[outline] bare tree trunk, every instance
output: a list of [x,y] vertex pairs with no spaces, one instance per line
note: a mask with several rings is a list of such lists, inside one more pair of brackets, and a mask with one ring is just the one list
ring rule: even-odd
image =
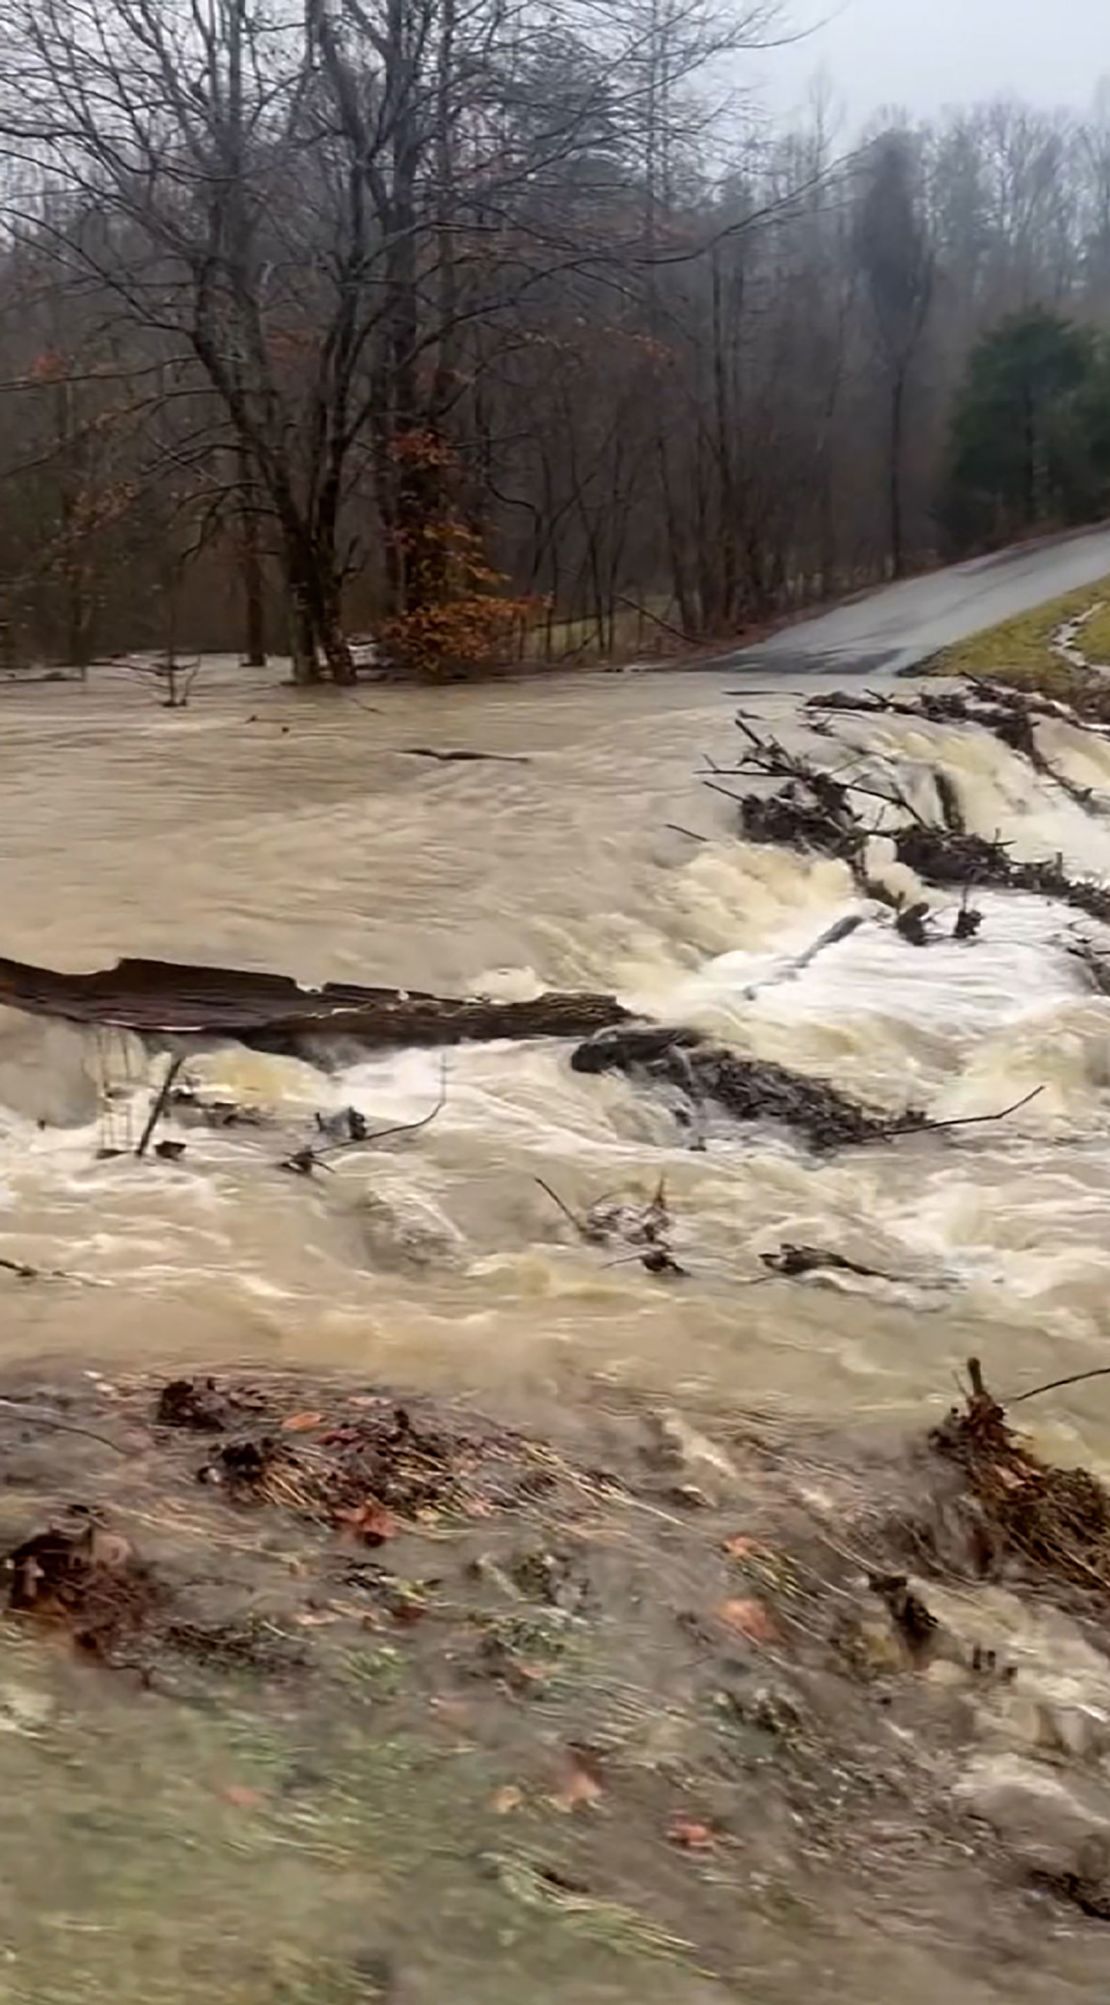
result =
[[67,575],[67,608],[65,653],[68,664],[77,667],[86,675],[92,652],[92,604],[87,590],[88,580],[84,566],[74,558],[70,563]]
[[312,617],[306,589],[300,585],[294,585],[290,590],[288,607],[290,655],[293,682],[301,687],[317,683],[321,680],[315,623]]
[[892,383],[891,393],[888,485],[890,558],[892,578],[899,579],[904,575],[904,536],[902,483],[905,387],[904,374],[897,372]]
[[317,629],[320,647],[332,681],[339,686],[350,686],[357,678],[350,648],[343,632],[338,590],[330,587],[323,594],[317,615]]
[[264,591],[256,491],[252,478],[249,451],[241,445],[238,452],[240,495],[240,539],[239,566],[244,626],[242,661],[247,667],[263,667],[266,663]]
[[682,536],[682,529],[674,495],[666,442],[660,429],[656,434],[655,445],[664,509],[673,598],[678,608],[681,626],[687,635],[693,636],[697,630],[693,595]]

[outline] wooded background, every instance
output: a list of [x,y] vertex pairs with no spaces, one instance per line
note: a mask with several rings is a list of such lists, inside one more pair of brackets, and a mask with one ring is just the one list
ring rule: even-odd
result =
[[1110,375],[1100,333],[1110,314],[1110,107],[1085,121],[1000,101],[918,125],[888,118],[848,154],[837,149],[818,103],[801,130],[770,132],[743,102],[744,54],[785,29],[774,0],[576,0],[550,7],[496,0],[305,0],[304,11],[243,0],[10,0],[0,95],[4,228],[0,249],[0,609],[10,656],[74,661],[137,646],[291,651],[299,676],[350,677],[349,635],[371,632],[391,659],[421,674],[455,673],[523,653],[538,659],[729,635],[806,602],[1046,523],[1088,518],[1105,507],[1110,451]]

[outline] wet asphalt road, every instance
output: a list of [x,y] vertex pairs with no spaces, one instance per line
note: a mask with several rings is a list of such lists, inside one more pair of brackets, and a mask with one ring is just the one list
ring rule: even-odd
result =
[[728,658],[727,665],[738,670],[760,669],[797,674],[828,672],[876,674],[912,668],[943,647],[1110,573],[1110,524],[1028,544],[897,584],[798,624]]

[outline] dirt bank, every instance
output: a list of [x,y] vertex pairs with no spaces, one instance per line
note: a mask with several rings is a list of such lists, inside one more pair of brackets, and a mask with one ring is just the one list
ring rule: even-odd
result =
[[[0,1835],[9,1958],[48,1996],[134,2001],[165,1996],[167,1943],[182,1955],[175,1998],[212,1995],[203,1945],[211,1902],[239,1913],[234,1947],[221,1945],[221,1996],[238,2000],[400,1998],[545,1996],[701,1999],[706,1984],[757,1970],[782,1902],[798,1913],[798,1950],[847,1909],[893,1942],[909,1912],[927,1929],[982,1899],[1024,1940],[1067,1913],[1094,1938],[1110,1900],[1110,1857],[1099,1851],[1089,1748],[1062,1780],[1069,1727],[1061,1711],[1054,1749],[1024,1750],[1003,1808],[992,1768],[1015,1707],[1038,1704],[1038,1668],[1009,1653],[995,1598],[1046,1603],[1098,1659],[1107,1610],[1105,1500],[1088,1477],[1086,1533],[1076,1527],[1076,1484],[1046,1546],[1054,1479],[1009,1433],[1000,1410],[980,1391],[931,1443],[782,1435],[743,1417],[705,1432],[686,1415],[613,1403],[543,1439],[455,1408],[352,1383],[271,1379],[8,1384],[0,1410],[0,1528],[8,1555],[0,1712],[0,1780],[15,1811]],[[105,1763],[124,1761],[148,1777],[143,1803],[96,1807]],[[1032,1843],[1018,1827],[1038,1784],[1069,1792],[1069,1811]],[[68,1919],[60,1935],[34,1890],[49,1849]],[[78,1776],[70,1822],[56,1821],[57,1773]],[[1040,1494],[1037,1541],[1015,1499],[1027,1484]],[[111,1929],[99,1919],[105,1869],[116,1874]],[[155,1883],[160,1914],[152,1937],[143,1907]],[[99,1820],[95,1871],[86,1853],[89,1816]],[[771,1970],[761,1997],[791,1996]],[[511,1982],[498,1945],[513,1942]]]

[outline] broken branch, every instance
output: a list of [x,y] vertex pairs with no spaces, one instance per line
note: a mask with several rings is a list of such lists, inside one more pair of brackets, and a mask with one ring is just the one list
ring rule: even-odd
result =
[[180,1053],[170,1059],[162,1084],[155,1098],[135,1152],[137,1158],[142,1158],[146,1153],[155,1129],[164,1112],[175,1082],[185,1062],[184,1054]]

